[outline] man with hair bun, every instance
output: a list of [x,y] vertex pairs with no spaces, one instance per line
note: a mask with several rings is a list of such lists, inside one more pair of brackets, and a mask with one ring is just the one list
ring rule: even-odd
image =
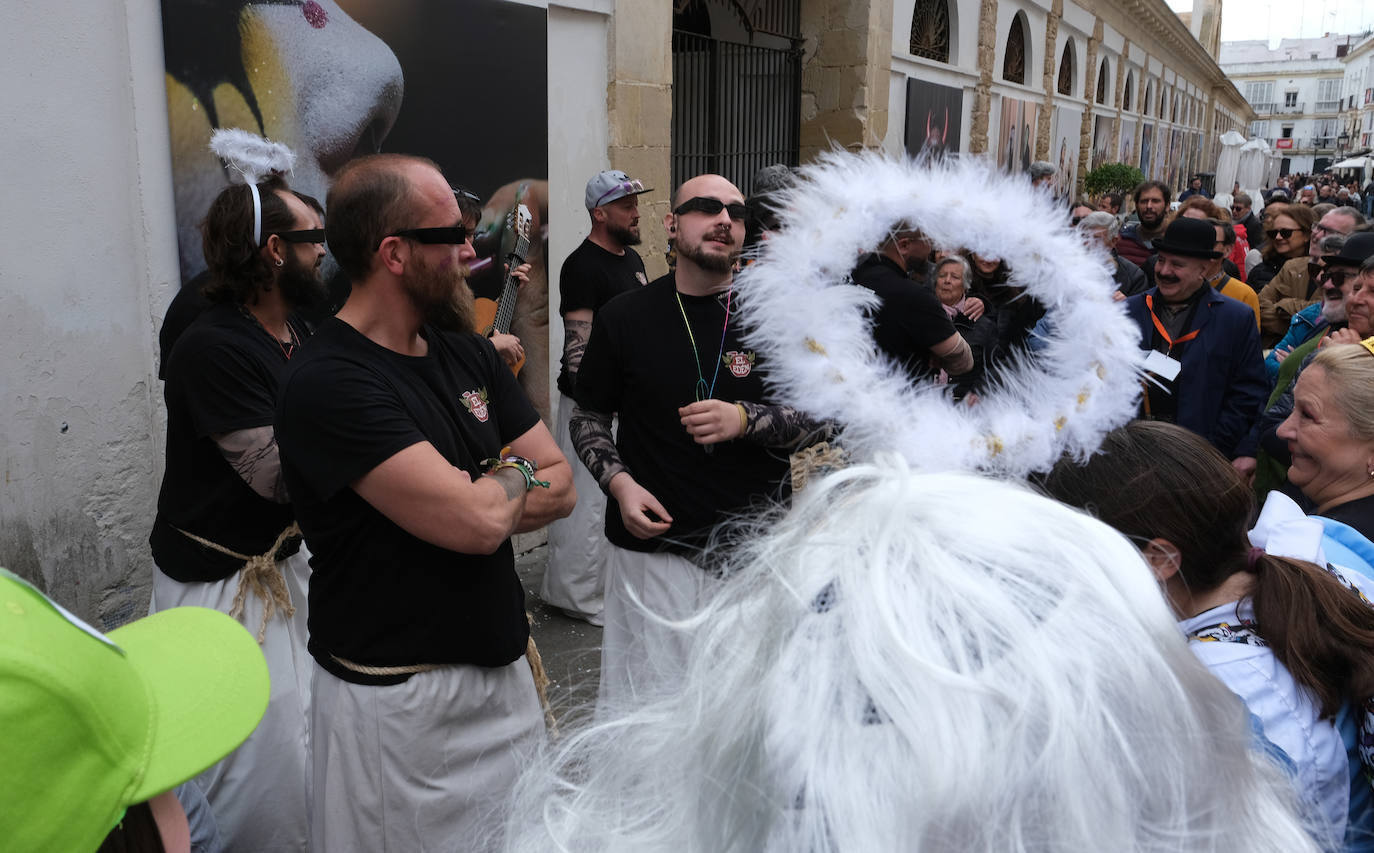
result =
[[316,849],[333,853],[493,848],[498,845],[502,808],[524,758],[543,741],[544,717],[528,660],[529,627],[510,538],[570,513],[575,497],[568,464],[492,343],[473,331],[473,296],[464,278],[475,255],[463,211],[438,166],[423,158],[388,153],[356,159],[340,170],[330,191],[329,245],[354,286],[337,316],[325,322],[284,380],[277,414],[283,469],[297,517],[312,549],[310,652],[313,658],[311,830]]
[[272,677],[272,699],[261,726],[240,750],[199,776],[198,781],[214,811],[228,850],[303,851],[308,847],[307,802],[310,665],[305,652],[309,566],[282,477],[274,426],[274,410],[282,374],[310,331],[294,312],[325,297],[318,270],[324,255],[324,232],[315,200],[292,192],[280,178],[271,177],[256,184],[227,186],[212,203],[201,230],[209,280],[203,292],[211,304],[177,339],[165,364],[167,421],[166,465],[150,540],[154,561],[152,611],[182,606],[206,606],[240,618],[262,644]]

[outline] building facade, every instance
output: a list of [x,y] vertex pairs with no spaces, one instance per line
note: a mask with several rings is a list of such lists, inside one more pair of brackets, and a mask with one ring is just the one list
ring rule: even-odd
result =
[[1358,126],[1369,57],[1368,45],[1357,54],[1351,51],[1362,40],[1362,36],[1329,34],[1317,39],[1284,39],[1272,50],[1265,41],[1226,42],[1221,45],[1220,63],[1250,104],[1256,116],[1247,128],[1246,137],[1263,139],[1281,155],[1280,174],[1322,172],[1360,146],[1369,147]]
[[[893,11],[892,76],[888,112],[892,117],[883,146],[914,153],[943,145],[967,154],[992,156],[1005,167],[1024,168],[1033,158],[1057,163],[1069,192],[1091,168],[1110,162],[1125,162],[1177,188],[1193,173],[1214,171],[1220,135],[1230,129],[1243,129],[1250,116],[1249,107],[1189,26],[1214,44],[1221,4],[1207,3],[1202,15],[1189,23],[1179,19],[1162,0],[1134,0],[1124,3],[1081,3],[1065,0],[896,0]],[[941,128],[948,109],[949,124]]]

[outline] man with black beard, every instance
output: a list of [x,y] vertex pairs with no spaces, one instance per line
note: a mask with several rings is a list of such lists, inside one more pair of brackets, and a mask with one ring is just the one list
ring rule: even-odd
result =
[[[559,275],[560,311],[563,317],[565,344],[557,386],[562,396],[554,435],[561,450],[568,455],[574,454],[569,427],[575,396],[576,379],[595,314],[612,298],[647,284],[644,263],[633,247],[640,243],[638,196],[653,191],[620,170],[605,170],[594,176],[585,186],[584,201],[591,223],[589,236],[566,258]],[[574,483],[580,499],[571,516],[548,525],[549,557],[540,592],[542,598],[566,614],[600,626],[603,622],[606,546],[602,531],[606,501],[586,468],[575,464]]]
[[[312,708],[313,794],[311,825],[316,849],[338,851],[481,849],[500,845],[501,811],[527,756],[543,739],[544,717],[526,655],[529,628],[509,537],[569,514],[575,500],[569,465],[492,344],[472,330],[472,295],[464,277],[475,254],[453,191],[436,165],[422,158],[387,153],[356,159],[339,171],[330,192],[329,245],[353,285],[347,302],[317,333],[283,381],[277,420],[283,470],[299,524],[312,548],[309,651],[315,659]],[[431,322],[437,318],[459,331],[443,331]]]
[[1160,237],[1172,197],[1172,191],[1164,182],[1150,180],[1142,183],[1133,192],[1133,196],[1138,222],[1126,225],[1120,233],[1116,247],[1118,254],[1142,268],[1154,250],[1152,241]]
[[166,465],[150,540],[154,562],[152,610],[192,605],[217,609],[241,618],[262,644],[274,688],[264,720],[243,747],[198,778],[229,850],[300,851],[308,849],[308,826],[302,817],[307,804],[310,663],[305,651],[307,558],[283,482],[274,430],[274,410],[280,378],[310,332],[294,311],[324,298],[318,270],[325,253],[323,227],[312,199],[292,193],[278,177],[251,186],[229,186],[213,201],[202,227],[209,282],[203,292],[210,304],[176,339],[165,361],[167,424]]
[[[734,266],[742,247],[747,209],[740,190],[720,175],[700,175],[683,183],[664,224],[675,237],[679,262],[674,272],[610,301],[596,314],[580,368],[570,430],[580,458],[609,497],[604,528],[609,541],[599,702],[614,706],[676,688],[685,662],[686,634],[662,623],[692,613],[717,581],[709,569],[699,564],[700,552],[716,524],[759,503],[783,498],[789,451],[814,432],[815,426],[792,409],[767,403],[760,356],[744,344],[734,308]],[[619,429],[612,435],[612,418],[619,414]]]
[[1141,406],[1141,417],[1171,421],[1200,434],[1233,460],[1240,456],[1239,448],[1259,414],[1268,390],[1254,311],[1242,303],[1222,295],[1206,284],[1210,262],[1220,257],[1217,230],[1208,220],[1178,217],[1154,243],[1157,253],[1154,288],[1126,299],[1128,313],[1140,326],[1143,349],[1147,351],[1145,392]]

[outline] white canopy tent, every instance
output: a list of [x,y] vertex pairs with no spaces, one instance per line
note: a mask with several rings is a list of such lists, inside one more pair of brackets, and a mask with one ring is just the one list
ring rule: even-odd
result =
[[1222,146],[1218,161],[1215,179],[1215,187],[1217,192],[1229,192],[1238,179],[1238,173],[1241,155],[1241,148],[1246,142],[1245,138],[1234,130],[1229,130],[1219,138]]
[[1334,164],[1331,168],[1336,169],[1368,169],[1371,163],[1371,158],[1367,156],[1360,156],[1346,159]]
[[1269,146],[1263,139],[1253,138],[1241,145],[1237,180],[1245,191],[1255,197],[1265,182],[1266,162]]

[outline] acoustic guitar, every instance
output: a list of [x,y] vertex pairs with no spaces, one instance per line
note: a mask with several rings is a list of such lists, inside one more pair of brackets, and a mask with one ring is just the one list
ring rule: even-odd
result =
[[[505,257],[507,268],[502,289],[497,301],[480,297],[475,299],[476,314],[475,331],[489,337],[494,334],[509,334],[516,307],[519,283],[512,273],[517,267],[525,262],[529,251],[529,234],[533,218],[525,204],[518,203],[512,214],[513,218],[512,229],[516,237],[513,248]],[[511,369],[518,375],[526,360],[523,355]]]

